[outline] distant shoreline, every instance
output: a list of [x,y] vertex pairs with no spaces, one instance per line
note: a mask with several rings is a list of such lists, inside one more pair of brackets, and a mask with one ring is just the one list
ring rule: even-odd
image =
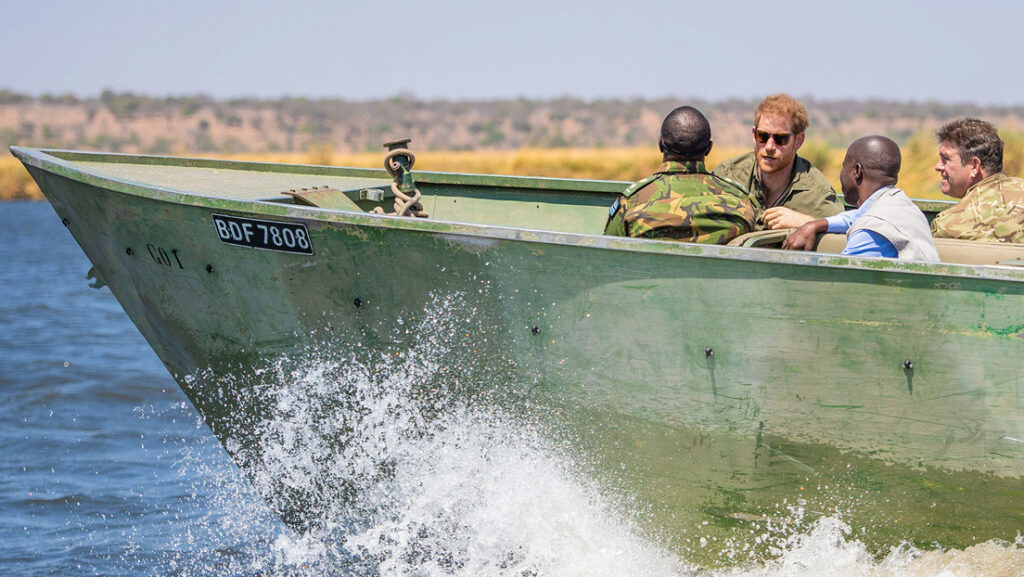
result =
[[[633,181],[645,176],[661,162],[655,145],[663,114],[684,102],[699,107],[712,121],[714,146],[708,166],[750,149],[752,116],[756,100],[707,101],[679,99],[584,100],[571,98],[540,100],[448,101],[398,97],[372,101],[291,98],[271,100],[247,99],[217,100],[203,96],[157,97],[107,91],[94,98],[45,95],[36,97],[0,89],[0,143],[6,148],[0,155],[0,199],[42,199],[40,191],[23,167],[6,150],[10,145],[175,156],[199,156],[258,161],[347,166],[381,167],[385,142],[408,137],[418,160],[417,170]],[[900,183],[908,193],[919,198],[940,198],[933,166],[937,158],[933,131],[951,118],[976,116],[995,123],[1006,142],[1005,173],[1024,177],[1024,106],[1006,107],[959,104],[803,99],[812,120],[800,154],[825,173],[838,189],[837,173],[846,145],[865,134],[884,134],[898,141],[905,155]]]
[[[580,148],[625,148],[651,146],[656,140],[661,120],[669,110],[683,103],[698,106],[711,120],[716,145],[728,148],[749,146],[753,111],[757,100],[631,99],[585,100],[572,98],[474,101],[423,100],[401,97],[369,101],[292,98],[270,100],[250,99],[217,100],[203,96],[162,97],[106,91],[97,97],[81,98],[71,95],[33,96],[0,89],[0,144],[166,155],[223,154],[277,154],[306,153],[318,147],[339,155],[378,152],[385,141],[411,137],[416,150],[458,151]],[[1024,106],[1007,107],[927,102],[827,100],[803,99],[811,117],[808,139],[836,149],[865,134],[886,134],[902,145],[921,131],[933,131],[950,118],[973,116],[989,120],[1002,130],[1024,131]]]

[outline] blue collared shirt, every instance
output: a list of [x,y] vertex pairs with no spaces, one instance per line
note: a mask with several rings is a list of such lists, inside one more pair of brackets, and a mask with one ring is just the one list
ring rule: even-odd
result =
[[[893,244],[885,237],[872,231],[861,229],[849,236],[842,254],[849,255],[897,258],[899,253]],[[827,233],[846,233],[856,219],[860,217],[870,207],[879,192],[892,187],[884,187],[874,193],[859,207],[825,219],[828,223]]]

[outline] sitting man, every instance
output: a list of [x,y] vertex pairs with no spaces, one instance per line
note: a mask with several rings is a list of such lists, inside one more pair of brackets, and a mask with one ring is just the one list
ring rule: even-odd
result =
[[722,162],[714,170],[714,174],[737,182],[746,187],[757,212],[759,228],[787,228],[799,226],[811,220],[841,213],[844,209],[827,178],[807,160],[798,156],[797,152],[803,143],[810,119],[805,107],[787,94],[777,94],[765,98],[755,109],[753,131],[754,151]]
[[627,188],[611,207],[605,231],[607,235],[656,238],[693,242],[725,244],[735,237],[754,230],[755,213],[745,191],[735,184],[706,172],[704,161],[712,146],[710,124],[701,112],[689,105],[674,110],[664,119],[658,145],[663,155],[663,164],[653,175]]
[[840,173],[840,181],[845,198],[859,208],[825,219],[815,220],[801,226],[784,241],[783,249],[813,250],[819,233],[847,233],[847,244],[841,254],[894,258],[933,262],[939,262],[938,254],[928,227],[927,218],[902,190],[895,187],[901,165],[901,154],[897,143],[883,136],[867,136],[854,141],[847,150]]
[[935,167],[942,177],[941,189],[944,194],[961,200],[958,204],[938,214],[932,222],[933,236],[940,238],[955,238],[991,242],[1024,243],[1024,179],[1006,176],[1002,173],[1003,143],[992,125],[981,120],[966,118],[948,123],[935,133],[939,144],[939,161]]

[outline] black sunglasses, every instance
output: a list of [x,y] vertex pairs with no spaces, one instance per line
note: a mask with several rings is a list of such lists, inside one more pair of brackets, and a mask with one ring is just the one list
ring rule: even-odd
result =
[[754,137],[757,142],[761,144],[766,144],[772,138],[778,146],[784,146],[788,144],[790,139],[794,134],[789,133],[782,133],[776,134],[754,129]]

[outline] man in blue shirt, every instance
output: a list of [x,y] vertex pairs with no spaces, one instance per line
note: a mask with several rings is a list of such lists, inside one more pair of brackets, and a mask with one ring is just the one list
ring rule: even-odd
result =
[[840,174],[840,181],[845,199],[858,208],[831,217],[812,221],[801,226],[784,241],[783,248],[797,250],[814,250],[818,233],[847,233],[847,244],[842,254],[861,256],[896,258],[934,262],[939,260],[926,217],[896,185],[901,164],[901,154],[897,144],[885,136],[869,136],[858,139],[848,148]]

